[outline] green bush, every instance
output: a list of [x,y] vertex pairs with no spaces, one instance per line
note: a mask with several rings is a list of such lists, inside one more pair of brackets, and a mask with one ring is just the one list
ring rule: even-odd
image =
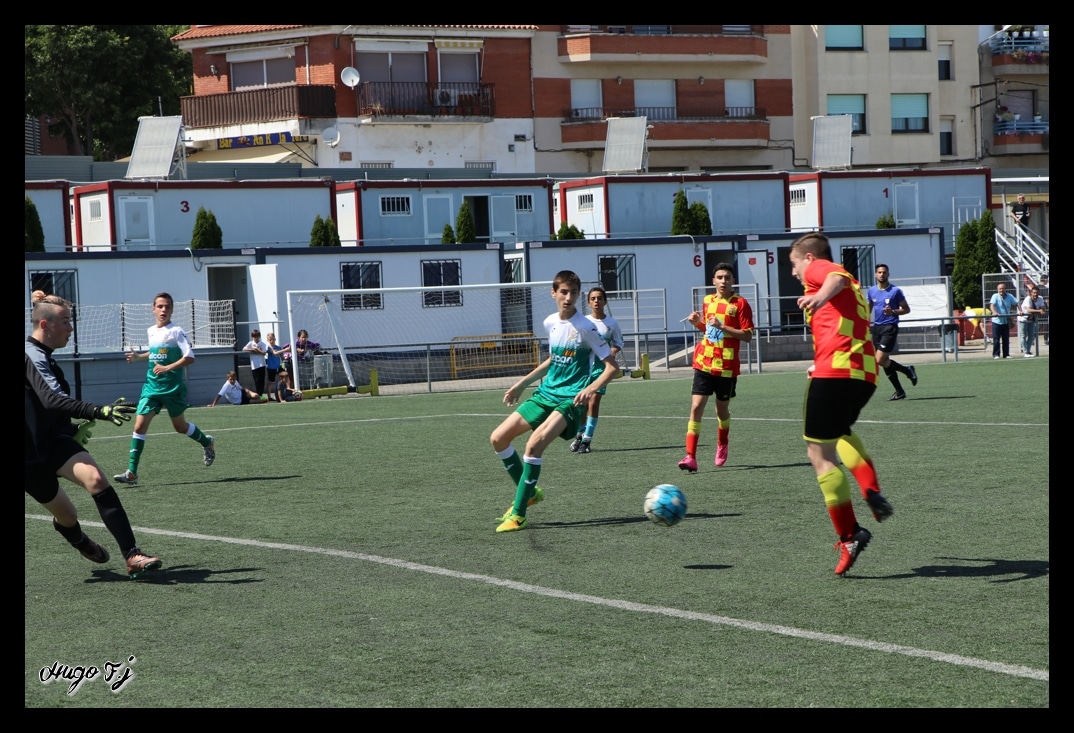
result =
[[318,213],[315,218],[310,235],[310,247],[323,247],[328,246],[327,241],[327,232],[324,220]]
[[222,231],[216,220],[215,215],[203,207],[199,207],[194,225],[191,242],[191,249],[222,249]]
[[585,239],[584,230],[580,230],[574,225],[569,225],[565,222],[561,222],[556,239],[561,240]]
[[456,220],[455,233],[456,242],[460,244],[473,243],[477,242],[476,228],[468,201],[464,200],[460,207]]
[[341,243],[336,223],[334,219],[329,216],[324,222],[327,244],[324,246],[336,247],[340,247]]
[[455,244],[456,242],[455,233],[450,223],[444,225],[444,228],[442,234],[441,244]]
[[691,223],[692,219],[686,197],[685,192],[681,189],[675,193],[671,226],[671,235],[680,235],[691,234]]
[[45,252],[43,229],[39,215],[35,205],[29,196],[25,196],[25,252]]
[[893,214],[889,212],[880,216],[876,222],[875,229],[896,229],[896,223]]
[[690,224],[690,229],[689,234],[700,236],[707,236],[712,234],[711,218],[708,209],[701,201],[692,203],[689,208]]

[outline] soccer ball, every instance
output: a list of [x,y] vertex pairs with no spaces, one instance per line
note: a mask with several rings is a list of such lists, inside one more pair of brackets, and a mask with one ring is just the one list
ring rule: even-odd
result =
[[644,503],[644,511],[647,517],[656,524],[670,527],[681,521],[687,512],[687,500],[685,495],[679,487],[669,484],[661,484],[648,491]]

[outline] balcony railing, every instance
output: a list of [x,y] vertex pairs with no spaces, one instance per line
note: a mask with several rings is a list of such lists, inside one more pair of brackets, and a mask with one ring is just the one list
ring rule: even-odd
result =
[[[1024,31],[1015,36],[1001,35],[994,38],[990,41],[992,55],[1012,54],[1018,51],[1025,52],[1041,52],[1050,51],[1050,42],[1049,31]],[[1025,33],[1031,34],[1026,37]]]
[[650,120],[657,121],[738,120],[767,120],[766,110],[754,107],[728,107],[703,109],[693,108],[687,110],[676,107],[638,107],[630,109],[620,109],[600,107],[585,107],[564,109],[564,122],[588,122],[604,120],[610,117],[638,117],[643,116]]
[[429,82],[364,82],[358,85],[359,114],[365,116],[383,117],[400,116],[454,116],[491,118],[495,116],[495,92],[493,84],[450,82],[439,83]]
[[336,118],[336,91],[333,85],[282,85],[244,91],[182,97],[180,101],[184,125],[190,128],[218,127],[269,121],[309,118]]
[[1023,133],[1036,133],[1049,132],[1051,124],[1047,121],[1034,122],[1036,121],[1028,121],[1024,120],[1001,120],[993,122],[993,135]]

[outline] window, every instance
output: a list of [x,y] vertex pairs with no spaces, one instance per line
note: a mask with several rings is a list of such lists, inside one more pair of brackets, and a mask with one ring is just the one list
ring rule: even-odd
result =
[[954,80],[952,66],[952,53],[953,43],[949,41],[942,41],[937,44],[938,62],[938,80]]
[[360,168],[375,169],[389,169],[394,168],[394,163],[391,161],[362,161],[358,164]]
[[380,196],[380,212],[381,216],[409,216],[412,214],[411,207],[411,200],[410,196]]
[[928,94],[891,94],[891,118],[893,134],[910,133],[925,133],[929,132]]
[[578,212],[592,212],[594,209],[594,194],[590,193],[586,193],[578,195]]
[[533,198],[532,194],[521,194],[515,196],[515,211],[521,213],[533,213]]
[[875,283],[875,268],[874,264],[875,252],[875,245],[854,245],[841,247],[841,264],[861,285],[863,289],[870,287]]
[[102,221],[102,202],[99,200],[89,200],[89,222],[98,222]]
[[863,51],[863,27],[859,25],[825,25],[825,49],[837,51]]
[[610,294],[611,298],[629,298],[629,294],[617,294],[616,291],[636,290],[635,267],[635,255],[609,255],[600,257],[598,262],[600,283]]
[[[382,288],[381,273],[381,262],[345,262],[340,264],[341,282],[341,288],[350,290],[377,289]],[[383,309],[382,295],[378,293],[372,293],[367,295],[349,294],[344,294],[342,300],[342,310]]]
[[725,103],[728,117],[752,117],[755,111],[754,80],[733,80],[729,79],[725,82]]
[[666,35],[671,33],[671,27],[667,25],[633,25],[633,33],[637,35]]
[[852,119],[852,134],[865,134],[866,130],[866,114],[865,95],[858,94],[854,95],[827,95],[827,115],[850,115]]
[[805,189],[792,189],[789,191],[790,197],[790,205],[793,207],[801,207],[806,205],[807,201],[807,194]]
[[[461,260],[427,260],[421,262],[422,282],[422,287],[437,287],[457,285],[461,285]],[[463,303],[461,291],[422,292],[423,307],[438,307],[461,306]]]
[[889,25],[889,50],[926,50],[926,27],[922,25]]
[[56,295],[74,304],[78,304],[77,275],[77,270],[59,270],[57,271],[33,271],[29,272],[31,292],[39,289],[47,294]]
[[439,59],[440,75],[440,81],[447,83],[475,83],[479,81],[478,62],[478,54],[473,52],[461,53],[450,52],[440,49]]
[[954,136],[953,132],[954,122],[954,118],[941,118],[939,122],[940,128],[939,136],[940,138],[940,155],[955,155],[954,144]]
[[464,161],[464,168],[469,169],[475,169],[495,171],[496,167],[495,161]]
[[231,63],[231,71],[230,78],[232,91],[241,91],[296,83],[295,62],[293,58],[284,57]]
[[601,83],[600,79],[570,79],[571,105],[570,119],[581,119],[592,118],[599,119],[603,116]]
[[676,119],[676,105],[675,84],[673,80],[634,80],[635,108],[639,116],[644,115],[650,120],[671,120]]

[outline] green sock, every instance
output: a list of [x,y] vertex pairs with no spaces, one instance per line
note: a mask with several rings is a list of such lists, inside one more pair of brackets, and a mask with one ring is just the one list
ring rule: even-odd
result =
[[138,467],[142,453],[145,446],[145,439],[132,437],[130,445],[128,470],[132,473],[137,474]]
[[188,436],[200,444],[204,447],[208,447],[210,443],[208,436],[204,433],[193,423],[189,423],[190,428],[192,428],[192,433],[188,428]]
[[523,465],[521,457],[515,450],[509,457],[502,459],[503,464],[512,481],[512,484],[517,486],[521,480],[523,473]]
[[516,491],[515,501],[513,507],[513,513],[525,517],[529,499],[535,494],[536,486],[541,470],[541,458],[530,458],[524,460],[522,473]]

